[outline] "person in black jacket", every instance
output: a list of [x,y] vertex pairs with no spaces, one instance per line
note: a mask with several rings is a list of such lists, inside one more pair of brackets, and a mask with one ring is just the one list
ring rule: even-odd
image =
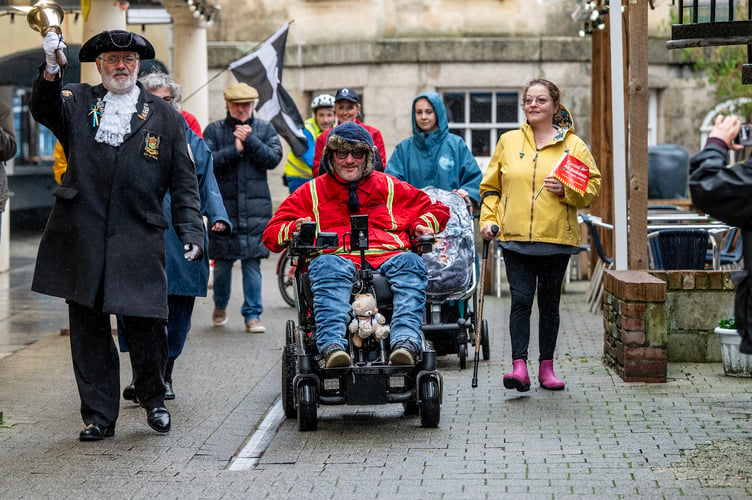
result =
[[215,305],[212,320],[215,326],[223,326],[228,322],[226,309],[230,298],[232,269],[235,260],[240,260],[243,279],[244,300],[241,310],[247,333],[262,333],[266,330],[259,320],[263,310],[260,259],[269,257],[269,252],[262,242],[263,232],[272,215],[272,204],[267,178],[267,171],[275,168],[282,159],[282,147],[276,132],[270,123],[253,116],[253,107],[258,96],[256,89],[244,83],[237,83],[228,87],[224,93],[227,111],[226,118],[209,124],[204,131],[204,140],[212,151],[215,175],[234,231],[231,235],[223,238],[210,234],[209,253],[214,262],[213,298]]
[[728,164],[728,150],[743,151],[746,145],[737,143],[735,139],[739,136],[742,126],[740,119],[733,115],[728,116],[718,115],[704,148],[690,159],[690,171],[689,184],[693,205],[708,214],[730,225],[741,228],[741,240],[744,264],[744,270],[732,273],[731,277],[736,287],[734,312],[737,331],[742,338],[739,347],[741,353],[752,355],[752,206],[749,201],[752,197],[752,158],[730,166]]
[[120,314],[128,327],[126,337],[134,370],[136,397],[146,410],[148,426],[159,432],[169,432],[171,424],[170,414],[164,406],[165,387],[163,375],[167,358],[166,320],[168,316],[165,252],[167,223],[161,202],[169,188],[172,198],[172,219],[188,260],[198,260],[203,253],[204,230],[195,171],[188,154],[183,117],[165,101],[146,92],[137,82],[140,60],[154,58],[154,47],[140,35],[121,30],[104,31],[85,42],[79,52],[80,62],[95,62],[102,79],[101,85],[70,84],[63,88],[55,53],[64,46],[61,35],[50,32],[43,41],[46,58],[33,85],[30,107],[33,118],[50,129],[62,144],[69,164],[60,186],[54,191],[55,201],[40,242],[32,285],[35,292],[66,298],[69,308],[71,355],[81,402],[81,415],[86,427],[79,435],[81,441],[94,441],[113,436],[119,409],[119,355],[111,334],[110,314]]

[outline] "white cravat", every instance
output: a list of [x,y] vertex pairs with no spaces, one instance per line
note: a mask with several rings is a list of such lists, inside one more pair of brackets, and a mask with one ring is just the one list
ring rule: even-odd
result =
[[127,94],[115,94],[108,91],[103,99],[105,103],[104,109],[95,138],[97,142],[104,143],[117,147],[123,143],[124,136],[130,132],[130,123],[132,115],[136,112],[136,105],[140,92],[139,86],[134,86]]

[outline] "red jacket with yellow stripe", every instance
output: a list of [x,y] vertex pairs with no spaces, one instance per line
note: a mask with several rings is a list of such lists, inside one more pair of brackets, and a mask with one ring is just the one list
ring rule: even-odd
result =
[[[436,234],[443,230],[449,217],[449,208],[438,201],[434,203],[426,193],[396,178],[375,170],[358,184],[357,192],[360,204],[360,211],[351,215],[367,214],[369,218],[369,249],[366,253],[366,262],[376,268],[395,254],[410,250],[410,237],[417,225],[424,225],[433,229]],[[263,236],[263,242],[272,252],[279,252],[291,241],[297,219],[309,217],[318,223],[318,232],[336,232],[339,237],[339,248],[323,251],[339,255],[352,261],[359,267],[361,253],[349,251],[350,243],[347,237],[347,248],[343,248],[343,234],[350,232],[350,214],[348,210],[348,187],[339,182],[330,173],[315,178],[297,189],[283,201],[266,227]]]

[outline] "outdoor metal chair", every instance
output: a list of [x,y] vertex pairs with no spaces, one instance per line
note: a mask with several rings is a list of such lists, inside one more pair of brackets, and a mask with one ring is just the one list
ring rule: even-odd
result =
[[603,277],[605,270],[613,268],[613,259],[607,256],[603,247],[600,235],[589,214],[583,213],[579,217],[587,226],[590,237],[590,248],[595,250],[598,257],[590,280],[590,284],[587,294],[587,298],[590,312],[596,314],[600,311],[602,306],[603,284]]
[[687,269],[704,269],[709,241],[708,231],[704,229],[662,229],[648,235],[648,240],[654,269],[668,270]]

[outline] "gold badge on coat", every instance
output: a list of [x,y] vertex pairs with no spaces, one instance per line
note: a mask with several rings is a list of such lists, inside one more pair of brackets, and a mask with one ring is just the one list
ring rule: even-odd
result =
[[159,160],[159,146],[161,141],[161,137],[157,135],[147,132],[145,136],[145,144],[143,152],[144,156],[155,160]]

